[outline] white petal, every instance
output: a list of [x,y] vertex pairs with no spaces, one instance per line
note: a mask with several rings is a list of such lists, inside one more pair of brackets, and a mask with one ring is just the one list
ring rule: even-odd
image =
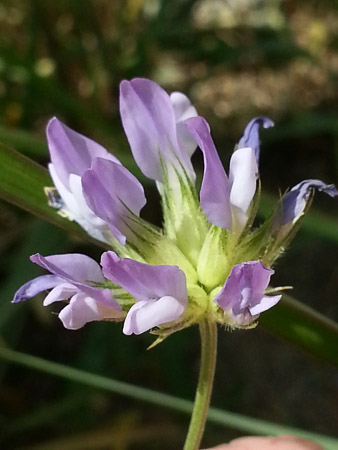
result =
[[185,308],[180,301],[171,296],[165,296],[157,300],[145,301],[136,302],[129,311],[125,320],[123,329],[123,333],[129,335],[133,333],[138,335],[158,325],[178,319],[184,311]]
[[241,231],[245,225],[247,218],[247,213],[256,190],[256,183],[258,174],[258,170],[256,158],[254,152],[251,148],[247,147],[235,151],[232,156],[230,161],[229,180],[231,185],[230,200],[234,222],[233,227],[237,227],[237,231]]
[[85,200],[82,189],[81,177],[71,174],[69,178],[69,183],[71,192],[75,201],[77,205],[77,215],[74,214],[74,218],[87,232],[91,236],[101,241],[109,243],[109,237],[111,234],[108,226],[105,221],[98,217],[88,206]]
[[73,296],[78,290],[75,286],[69,283],[62,283],[57,286],[53,289],[51,291],[46,297],[44,300],[43,305],[46,306],[50,305],[54,302],[66,300]]
[[103,306],[90,297],[82,293],[73,296],[73,297],[68,305],[59,313],[59,317],[65,328],[72,330],[76,330],[82,327],[89,322],[110,319],[122,319],[123,313],[116,311],[115,309]]

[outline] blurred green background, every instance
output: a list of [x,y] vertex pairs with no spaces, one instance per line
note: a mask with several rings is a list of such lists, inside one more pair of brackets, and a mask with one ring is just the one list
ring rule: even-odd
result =
[[[118,97],[119,81],[137,76],[152,78],[169,91],[184,91],[210,123],[215,141],[225,165],[248,120],[257,115],[267,115],[276,122],[275,128],[262,133],[261,176],[264,194],[275,197],[306,177],[337,183],[338,149],[338,1],[184,0],[58,0],[1,0],[0,7],[0,141],[45,165],[49,161],[44,132],[48,118],[56,115],[73,128],[95,139],[115,154],[145,183],[148,200],[145,217],[159,224],[161,220],[159,200],[153,185],[143,177],[133,163],[119,118]],[[193,398],[197,379],[199,359],[199,339],[196,327],[175,335],[151,351],[145,351],[154,338],[150,336],[123,336],[121,324],[97,323],[75,332],[65,330],[50,308],[43,308],[39,299],[15,306],[10,303],[14,291],[26,281],[42,272],[27,259],[33,253],[83,252],[98,259],[101,250],[2,201],[0,207],[0,248],[1,254],[0,329],[3,340],[18,350],[85,370],[189,399]],[[12,449],[180,449],[190,418],[163,408],[150,406],[118,395],[110,395],[35,371],[1,362],[0,419],[0,447]],[[338,374],[332,367],[279,340],[259,327],[251,331],[230,333],[220,329],[218,363],[212,404],[219,408],[330,435],[337,435],[338,413]],[[307,220],[288,253],[277,263],[274,285],[294,285],[293,296],[333,319],[338,321],[337,202],[317,194],[314,207],[315,214]],[[240,435],[238,431],[208,424],[204,446],[215,445]],[[336,231],[327,233],[321,218],[328,218]],[[195,164],[201,168],[201,159],[196,155]]]

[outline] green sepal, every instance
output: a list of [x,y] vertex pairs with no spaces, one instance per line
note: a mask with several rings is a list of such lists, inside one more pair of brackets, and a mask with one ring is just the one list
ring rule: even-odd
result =
[[185,274],[188,283],[197,283],[197,273],[194,267],[190,261],[187,257],[178,247],[175,242],[164,236],[156,242],[152,249],[152,253],[148,255],[147,262],[148,264],[159,265],[177,265]]
[[257,260],[261,260],[265,254],[267,249],[271,246],[272,237],[271,234],[272,224],[273,226],[274,213],[270,213],[272,214],[255,230],[251,233],[243,237],[236,248],[235,256],[235,260],[233,261],[233,265],[237,264],[244,261]]
[[93,286],[98,288],[105,289],[109,289],[111,292],[115,300],[119,303],[122,308],[123,312],[128,312],[130,308],[136,301],[134,297],[130,293],[126,291],[118,285],[107,279],[103,282],[90,282]]
[[176,242],[176,244],[187,257],[193,265],[196,265],[201,247],[210,225],[207,220],[201,208],[195,187],[186,173],[183,166],[181,164],[182,174],[174,167],[172,167],[173,173],[177,180],[177,184],[172,183],[170,184],[168,176],[168,170],[166,166],[162,164],[163,181],[163,185],[158,184],[161,197],[164,217],[164,234]]

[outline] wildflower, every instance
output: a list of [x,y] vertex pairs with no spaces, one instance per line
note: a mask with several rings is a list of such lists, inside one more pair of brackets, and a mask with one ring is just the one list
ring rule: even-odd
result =
[[203,154],[204,160],[204,173],[200,195],[201,206],[207,218],[212,224],[227,230],[237,232],[242,231],[248,219],[248,212],[256,190],[256,183],[258,175],[258,170],[256,158],[254,150],[250,147],[239,148],[234,152],[230,161],[230,165],[229,178],[227,177],[210,134],[210,129],[206,121],[201,116],[187,121],[187,127],[196,140]]
[[218,305],[226,311],[231,311],[233,316],[233,322],[238,326],[249,324],[253,322],[260,314],[275,305],[281,299],[281,295],[271,296],[263,295],[275,270],[266,268],[260,261],[249,261],[234,266],[223,287],[214,300]]
[[[113,235],[117,240],[123,244],[126,238],[125,234],[127,226],[124,221],[131,213],[138,215],[145,203],[143,187],[131,173],[121,165],[118,159],[111,154],[99,144],[71,129],[54,117],[47,125],[47,137],[51,160],[48,168],[59,197],[56,205],[66,217],[77,222],[93,237],[103,242],[110,243]],[[55,195],[52,194],[52,203],[55,203]],[[53,192],[47,189],[47,193]]]
[[184,273],[176,266],[168,266],[160,265],[154,266],[146,264],[127,258],[120,259],[114,252],[109,251],[102,255],[101,263],[103,268],[103,272],[107,279],[112,281],[123,288],[133,296],[136,302],[130,309],[128,313],[125,321],[123,330],[125,334],[139,334],[161,324],[175,320],[181,316],[185,309],[187,304],[187,296],[186,279]]
[[150,80],[140,79],[129,81],[123,80],[120,87],[120,111],[122,121],[135,161],[146,176],[154,180],[165,183],[164,177],[175,178],[175,170],[182,176],[187,176],[191,181],[195,181],[195,173],[190,160],[193,153],[196,148],[196,144],[186,130],[183,122],[190,117],[198,116],[196,110],[184,94],[176,92],[170,96],[158,85]]
[[[259,315],[279,302],[282,295],[267,296],[267,290],[273,271],[271,266],[291,240],[298,228],[302,217],[308,208],[315,188],[334,196],[338,195],[335,187],[316,180],[306,180],[298,184],[281,198],[273,214],[259,228],[253,228],[260,195],[258,164],[260,155],[259,127],[270,128],[274,123],[266,117],[258,117],[249,122],[230,160],[229,175],[225,172],[212,139],[208,123],[201,117],[185,95],[177,92],[170,95],[154,82],[144,79],[121,82],[120,107],[122,123],[135,160],[143,173],[155,181],[161,197],[164,218],[161,230],[140,218],[140,212],[146,202],[141,184],[118,160],[99,145],[70,129],[55,118],[48,124],[47,133],[52,162],[49,169],[60,198],[54,196],[58,207],[87,230],[89,234],[109,244],[111,250],[103,254],[101,259],[102,271],[96,263],[83,255],[55,255],[44,258],[36,254],[30,259],[51,272],[24,285],[15,295],[14,302],[25,300],[44,290],[51,289],[43,304],[71,299],[59,315],[66,327],[75,329],[92,320],[124,320],[123,333],[139,334],[148,330],[159,335],[159,342],[173,332],[205,319],[234,328],[248,328],[256,325]],[[195,184],[196,176],[190,158],[197,147],[203,152],[204,172],[199,196]]]
[[24,284],[16,293],[13,300],[13,303],[21,302],[33,297],[42,292],[47,290],[51,290],[45,298],[44,303],[44,307],[56,302],[70,299],[69,303],[59,312],[59,317],[65,327],[73,330],[81,328],[88,322],[99,320],[121,319],[123,315],[121,307],[113,297],[110,289],[94,287],[95,284],[100,284],[104,282],[104,278],[99,265],[92,259],[87,256],[80,254],[73,254],[55,255],[44,257],[38,253],[30,257],[31,261],[51,272],[51,275],[42,275]]
[[275,227],[285,227],[287,224],[290,229],[293,222],[298,220],[304,213],[313,193],[314,189],[327,193],[329,196],[334,197],[338,195],[338,192],[334,185],[328,185],[319,180],[309,179],[311,180],[304,180],[292,188],[284,197],[280,206],[276,220],[280,220],[275,225]]

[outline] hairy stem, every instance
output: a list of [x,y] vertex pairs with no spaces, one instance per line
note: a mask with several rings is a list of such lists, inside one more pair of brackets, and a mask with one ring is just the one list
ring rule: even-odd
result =
[[213,384],[216,363],[217,345],[217,324],[206,319],[199,323],[201,342],[201,360],[199,377],[194,404],[194,406],[186,439],[184,450],[198,450],[202,439],[208,412]]

